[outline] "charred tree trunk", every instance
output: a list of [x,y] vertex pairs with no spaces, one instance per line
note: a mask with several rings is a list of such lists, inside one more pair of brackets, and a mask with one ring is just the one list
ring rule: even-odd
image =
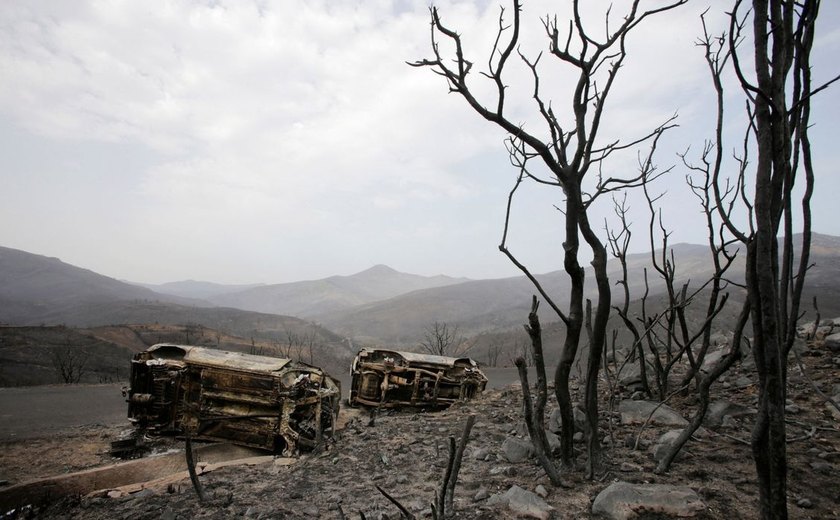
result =
[[531,397],[525,360],[521,357],[517,358],[516,363],[522,388],[523,398],[524,419],[539,462],[545,471],[553,485],[561,486],[560,474],[550,456],[551,452],[547,438],[544,424],[545,408],[548,394],[545,368],[542,345],[541,327],[537,312],[539,305],[537,297],[533,295],[531,312],[529,314],[529,323],[525,328],[531,339],[533,355],[537,377],[536,392],[537,390],[536,403]]
[[570,468],[574,466],[574,419],[572,401],[569,385],[569,381],[573,364],[577,354],[583,323],[583,303],[584,271],[578,261],[579,240],[577,232],[578,224],[575,217],[576,212],[571,206],[571,200],[567,198],[566,239],[563,245],[565,251],[564,266],[571,282],[569,312],[566,327],[566,333],[558,364],[555,370],[555,393],[559,409],[561,421],[561,430],[560,434],[561,448],[560,458],[563,465]]
[[[738,59],[738,44],[742,40],[747,18],[738,18],[742,0],[736,0],[730,16],[729,46],[734,69],[747,98],[756,150],[753,205],[748,208],[753,218],[748,232],[739,231],[734,223],[728,220],[727,225],[747,247],[746,278],[753,330],[753,349],[759,386],[758,413],[750,439],[759,483],[759,512],[763,519],[787,519],[787,471],[785,405],[788,355],[793,344],[801,294],[808,265],[811,227],[810,200],[815,182],[808,133],[811,98],[839,78],[836,77],[819,88],[812,89],[810,57],[820,0],[753,0],[749,15],[752,21],[753,73],[750,78]],[[799,258],[795,259],[793,250],[794,192],[797,173],[804,170],[805,186],[801,201],[802,232]],[[715,178],[716,200],[720,201],[720,180]]]
[[192,448],[191,439],[188,434],[185,439],[185,455],[189,476],[200,502],[207,502],[208,497],[199,479],[196,469],[194,454]]
[[606,330],[610,312],[611,298],[611,291],[609,278],[607,274],[607,255],[606,248],[593,232],[584,216],[581,227],[584,237],[594,254],[592,262],[598,293],[598,301],[593,322],[592,333],[590,340],[585,386],[584,404],[587,421],[586,439],[587,443],[587,471],[589,478],[593,478],[600,464],[600,441],[598,427],[598,388],[599,370],[606,340]]

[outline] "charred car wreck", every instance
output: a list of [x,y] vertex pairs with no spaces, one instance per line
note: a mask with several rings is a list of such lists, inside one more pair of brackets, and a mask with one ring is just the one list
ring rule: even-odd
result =
[[487,379],[472,359],[450,357],[376,349],[363,349],[358,353],[351,367],[351,388],[349,402],[351,406],[360,405],[382,407],[401,407],[406,406],[432,408],[444,408],[457,401],[473,398],[485,389]]
[[127,395],[129,420],[140,430],[154,434],[184,435],[196,439],[226,441],[288,455],[297,454],[300,449],[311,449],[318,445],[324,435],[332,435],[340,404],[340,383],[318,368],[289,360],[182,345],[158,344],[134,356]]

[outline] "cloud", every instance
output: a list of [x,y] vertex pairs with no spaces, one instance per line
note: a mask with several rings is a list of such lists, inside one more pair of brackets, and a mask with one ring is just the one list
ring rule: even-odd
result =
[[[118,221],[132,235],[101,246],[140,251],[163,246],[183,264],[184,277],[201,277],[197,265],[216,278],[235,263],[232,251],[265,248],[264,255],[281,255],[266,242],[336,256],[320,275],[341,271],[334,265],[367,262],[367,257],[354,251],[348,236],[366,236],[375,263],[408,260],[409,240],[436,240],[453,248],[466,241],[474,251],[456,253],[463,265],[493,253],[499,231],[485,221],[499,218],[513,174],[501,150],[504,133],[480,118],[431,71],[411,68],[404,62],[429,57],[429,14],[425,4],[401,0],[282,2],[244,1],[153,1],[65,2],[13,0],[0,3],[0,112],[5,120],[49,144],[76,143],[81,151],[74,171],[97,170],[98,184],[70,171],[88,197],[109,199],[109,207],[127,208]],[[604,121],[603,141],[640,136],[679,108],[683,127],[703,126],[676,140],[679,151],[708,129],[703,58],[692,43],[700,29],[697,5],[652,18],[628,41],[630,52]],[[494,103],[494,85],[482,76],[498,26],[499,6],[493,2],[452,2],[438,4],[445,23],[462,34],[466,52],[476,64],[471,82],[486,103]],[[507,79],[508,114],[531,131],[545,133],[544,123],[536,116],[529,70],[514,56]],[[567,100],[575,78],[546,53],[540,61],[544,94],[568,121]],[[539,16],[558,9],[554,2],[535,1],[524,4],[522,52],[533,58],[548,48]],[[80,220],[90,224],[102,218],[85,204],[70,205],[55,194],[55,213],[91,212]],[[254,263],[249,269],[264,280],[301,267],[284,258],[276,269]],[[131,149],[124,166],[91,158],[96,149]],[[558,197],[552,193],[522,202],[523,219],[538,204],[551,214]],[[599,33],[607,3],[585,3],[585,16]],[[425,246],[426,261],[445,272],[445,252]],[[54,233],[42,242],[62,244],[63,236],[43,225],[14,236]],[[635,166],[634,153],[610,166],[619,170]],[[820,41],[825,48],[836,49],[836,30]],[[46,179],[54,168],[21,168]],[[173,266],[159,266],[159,276],[175,273]],[[124,182],[101,183],[105,175],[124,178]],[[613,24],[621,20],[618,6],[614,7]],[[316,262],[296,259],[311,270]],[[211,258],[231,258],[213,265]],[[106,191],[113,185],[131,189]]]

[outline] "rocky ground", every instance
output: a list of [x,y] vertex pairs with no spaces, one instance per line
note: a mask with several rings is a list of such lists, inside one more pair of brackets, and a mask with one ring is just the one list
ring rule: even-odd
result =
[[[371,425],[367,413],[347,413],[345,426],[323,453],[304,456],[294,465],[271,463],[247,467],[227,467],[200,476],[211,499],[201,504],[188,480],[159,494],[147,491],[115,498],[104,496],[70,497],[26,511],[22,517],[83,519],[304,518],[400,518],[399,511],[375,487],[383,488],[420,519],[432,515],[429,507],[446,469],[448,437],[458,438],[468,415],[476,416],[455,492],[457,518],[590,518],[596,496],[614,483],[685,485],[694,495],[668,499],[680,505],[693,505],[696,518],[756,518],[756,479],[748,442],[754,415],[756,389],[752,369],[738,366],[713,388],[716,410],[702,435],[690,441],[668,474],[654,475],[656,449],[661,437],[693,411],[695,403],[691,396],[674,396],[667,404],[676,411],[670,417],[662,407],[644,429],[631,414],[637,408],[646,418],[645,403],[631,400],[632,390],[619,390],[619,399],[602,407],[603,464],[596,480],[585,479],[583,443],[577,449],[579,468],[563,470],[564,487],[553,487],[528,452],[527,440],[522,418],[520,389],[514,387],[486,393],[479,398],[439,413],[384,412]],[[789,510],[791,518],[840,519],[840,420],[813,386],[829,396],[840,393],[840,358],[823,345],[802,348],[803,373],[794,362],[790,371],[788,418]],[[1,477],[10,483],[108,462],[107,445],[123,433],[114,428],[94,427],[74,431],[59,439],[44,439],[4,444],[0,453]],[[651,512],[646,518],[665,518]]]

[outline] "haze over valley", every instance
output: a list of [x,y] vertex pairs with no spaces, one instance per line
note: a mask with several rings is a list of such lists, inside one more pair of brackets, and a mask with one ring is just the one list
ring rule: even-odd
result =
[[[50,351],[79,346],[96,359],[82,379],[91,382],[115,380],[126,375],[130,355],[157,342],[193,343],[218,348],[300,358],[342,373],[357,348],[371,346],[417,350],[434,323],[446,324],[458,333],[469,355],[486,365],[490,350],[502,350],[495,363],[509,366],[528,340],[520,325],[526,322],[534,287],[526,277],[474,280],[441,275],[429,277],[399,272],[381,264],[355,274],[300,282],[242,286],[190,281],[145,286],[109,278],[63,261],[8,248],[0,248],[0,385],[60,383]],[[803,302],[816,298],[824,317],[840,314],[840,238],[814,234],[812,261]],[[707,246],[678,244],[673,247],[678,279],[698,284],[710,275]],[[564,334],[556,315],[545,303],[540,314],[546,329],[547,359],[554,361]],[[628,256],[628,278],[634,300],[642,296],[645,268],[651,273],[649,253]],[[557,302],[562,308],[569,283],[564,272],[557,271],[536,276],[544,289],[551,295],[561,295]],[[734,322],[742,289],[731,285],[731,302],[718,320],[722,329]],[[649,275],[649,302],[660,306],[664,287],[660,279]],[[617,261],[610,264],[610,275],[615,281],[621,272]],[[732,281],[737,282],[743,266],[735,263]],[[804,319],[814,314],[807,306]]]

